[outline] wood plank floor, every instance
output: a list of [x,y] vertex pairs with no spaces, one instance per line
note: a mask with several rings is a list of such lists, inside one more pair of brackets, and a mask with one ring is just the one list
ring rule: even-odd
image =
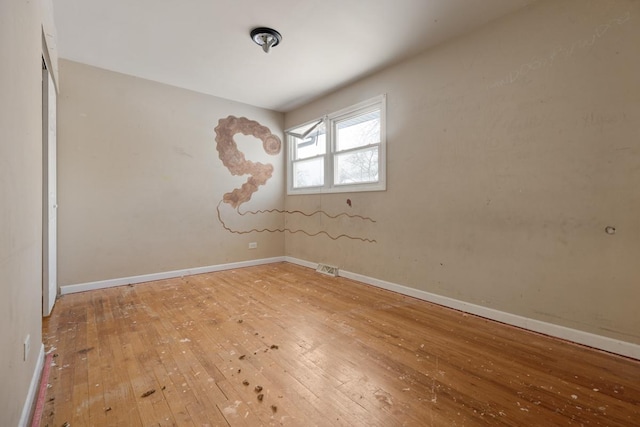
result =
[[310,269],[284,263],[186,277],[63,296],[44,325],[45,346],[55,354],[42,426],[227,426],[289,425],[294,426],[464,426],[487,425],[526,426],[580,425],[597,426],[640,426],[640,362],[571,344],[344,279],[321,275]]

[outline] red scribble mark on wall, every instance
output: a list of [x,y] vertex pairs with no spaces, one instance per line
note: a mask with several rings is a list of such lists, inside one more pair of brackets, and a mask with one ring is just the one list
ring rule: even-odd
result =
[[[235,230],[226,225],[222,217],[220,210],[220,206],[223,201],[220,201],[217,206],[217,216],[224,229],[231,233],[238,234],[247,234],[253,232],[288,232],[293,234],[298,233],[302,233],[308,236],[312,237],[320,235],[325,235],[333,240],[337,240],[341,238],[345,238],[353,240],[357,240],[370,243],[376,243],[376,240],[344,234],[336,235],[332,235],[323,230],[315,233],[310,233],[302,229],[294,230],[287,228],[277,228],[271,229],[265,228],[261,229],[255,228],[248,230]],[[358,217],[372,222],[376,222],[369,218],[349,215],[345,213],[333,216],[323,211],[317,211],[312,214],[307,214],[300,211],[285,211],[274,209],[266,211],[258,211],[241,213],[237,211],[240,215],[244,215],[248,213],[264,213],[268,212],[291,213],[299,213],[308,216],[320,213],[332,218],[336,218],[343,215],[354,218]]]
[[298,214],[309,217],[320,214],[332,219],[336,219],[343,216],[350,218],[355,218],[374,223],[376,222],[374,219],[360,215],[354,214],[349,214],[345,212],[335,215],[331,215],[323,210],[319,210],[309,213],[304,212],[299,210],[287,210],[273,209],[241,212],[238,208],[237,213],[242,216],[249,214],[272,213],[294,214]]
[[273,165],[246,160],[244,155],[238,148],[233,138],[235,134],[240,133],[253,136],[261,140],[265,152],[271,155],[277,155],[281,149],[281,140],[266,127],[257,122],[244,117],[238,118],[231,115],[226,118],[220,119],[218,125],[215,129],[217,143],[216,148],[223,163],[233,175],[251,175],[240,188],[224,194],[223,201],[236,208],[246,201],[250,200],[253,193],[257,191],[260,185],[264,185],[273,173]]

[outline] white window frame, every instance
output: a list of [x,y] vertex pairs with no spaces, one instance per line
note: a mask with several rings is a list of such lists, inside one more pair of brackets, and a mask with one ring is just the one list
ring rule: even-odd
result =
[[[285,130],[287,142],[287,195],[375,191],[386,191],[386,94],[375,97],[319,118],[297,125]],[[336,123],[341,121],[376,109],[380,109],[380,143],[345,150],[336,152]],[[378,181],[371,183],[335,184],[334,167],[336,154],[342,154],[361,150],[378,146]],[[307,126],[312,127],[324,120],[326,131],[326,143],[325,154],[309,158],[298,160],[295,157],[295,137],[291,136],[292,130]],[[324,157],[324,181],[323,185],[313,187],[293,188],[293,176],[294,162],[305,161]]]

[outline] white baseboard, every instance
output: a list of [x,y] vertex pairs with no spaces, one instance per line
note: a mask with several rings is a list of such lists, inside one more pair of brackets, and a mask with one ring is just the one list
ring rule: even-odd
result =
[[26,427],[30,421],[31,411],[38,392],[38,388],[44,364],[45,356],[44,344],[41,344],[40,350],[35,368],[32,377],[28,391],[27,397],[24,404],[18,426],[21,427]]
[[[640,345],[610,338],[554,324],[532,319],[474,304],[393,283],[346,271],[339,269],[339,276],[347,278],[412,297],[500,322],[525,329],[620,355],[640,360]],[[318,264],[291,257],[285,257],[285,261],[295,264],[315,269]]]
[[[340,269],[338,275],[343,277],[447,307],[532,331],[628,357],[640,360],[640,345],[594,334],[505,312],[447,297],[347,271]],[[288,262],[302,266],[315,269],[318,264],[309,261],[287,256],[269,258],[172,271],[71,285],[61,286],[61,295],[165,279],[232,269],[282,262]]]
[[77,284],[60,286],[61,295],[120,286],[126,285],[186,276],[253,266],[281,262],[285,262],[285,257],[268,258],[208,266],[185,269],[120,278]]
[[312,269],[316,269],[318,264],[319,263],[315,263],[308,261],[296,258],[285,256],[285,261],[291,263],[302,266],[307,267]]

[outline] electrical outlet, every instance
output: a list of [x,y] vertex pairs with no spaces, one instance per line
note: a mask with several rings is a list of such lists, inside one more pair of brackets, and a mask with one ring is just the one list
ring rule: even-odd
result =
[[23,346],[24,351],[23,355],[23,359],[25,362],[28,358],[30,351],[30,335],[27,335],[24,341],[24,348]]
[[248,248],[251,249],[256,249],[258,246],[257,242],[251,242],[248,244]]

